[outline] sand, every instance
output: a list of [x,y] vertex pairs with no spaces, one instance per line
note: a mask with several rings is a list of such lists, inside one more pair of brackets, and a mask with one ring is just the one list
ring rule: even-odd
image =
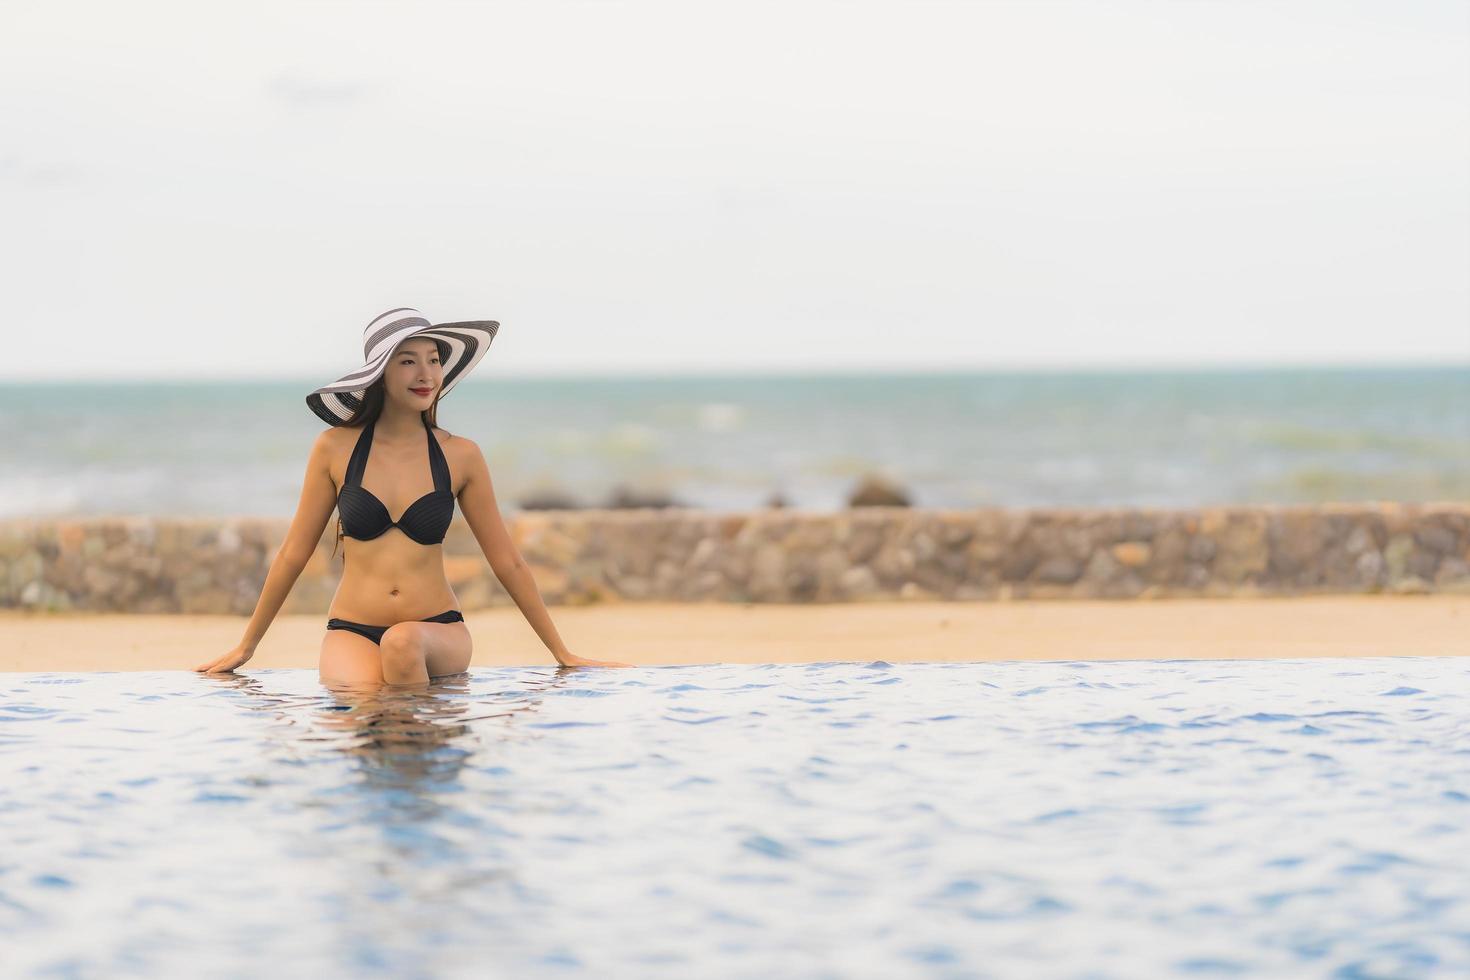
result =
[[[845,661],[944,661],[1206,659],[1470,655],[1470,595],[1359,596],[1122,601],[910,602],[814,605],[624,603],[582,607],[551,607],[553,618],[570,649],[581,656],[647,665]],[[247,617],[190,615],[44,614],[0,611],[0,671],[78,671],[185,670],[224,653],[237,642]],[[473,666],[555,664],[516,608],[506,607],[466,615],[475,642]],[[240,668],[315,668],[326,616],[279,616],[251,661]]]

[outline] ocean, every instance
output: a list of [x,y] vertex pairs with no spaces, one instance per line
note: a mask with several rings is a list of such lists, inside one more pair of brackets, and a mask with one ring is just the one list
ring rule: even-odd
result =
[[1470,976],[1470,669],[1463,658],[1406,657],[1348,660],[706,665],[608,671],[480,667],[420,690],[339,696],[322,690],[314,670],[263,670],[207,678],[174,671],[0,674],[0,941],[6,977],[395,977],[817,978],[1456,977]]
[[[1422,501],[1470,499],[1470,366],[1432,368],[1053,373],[988,373],[572,379],[467,379],[440,405],[440,425],[477,441],[488,459],[503,512],[514,512],[525,495],[554,488],[583,506],[601,506],[618,487],[666,497],[679,505],[726,511],[757,509],[777,495],[789,506],[810,511],[840,510],[862,475],[876,472],[905,488],[913,504],[926,507],[1179,506],[1376,500]],[[308,448],[322,424],[303,404],[314,382],[7,383],[0,386],[0,517],[117,514],[291,516],[297,503]]]

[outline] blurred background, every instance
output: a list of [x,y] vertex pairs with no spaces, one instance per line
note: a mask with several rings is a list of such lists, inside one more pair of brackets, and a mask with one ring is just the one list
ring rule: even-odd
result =
[[1470,8],[1461,3],[747,3],[727,8],[671,3],[259,3],[246,6],[9,2],[0,15],[0,260],[8,287],[0,375],[0,517],[125,513],[290,516],[317,421],[304,395],[361,364],[361,329],[382,310],[408,304],[437,320],[496,318],[503,326],[488,356],[440,407],[440,424],[486,450],[503,508],[667,504],[734,510],[780,505],[823,511],[865,501],[945,507],[1470,500]]

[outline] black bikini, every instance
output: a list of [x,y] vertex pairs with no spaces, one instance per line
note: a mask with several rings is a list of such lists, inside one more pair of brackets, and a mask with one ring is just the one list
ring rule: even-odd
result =
[[[371,446],[376,419],[364,426],[351,455],[337,505],[344,536],[371,541],[395,526],[413,541],[427,546],[442,543],[453,517],[455,498],[451,488],[450,471],[442,449],[426,418],[425,421],[434,490],[413,502],[396,522],[391,519],[386,508],[376,496],[361,485]],[[380,644],[382,635],[389,627],[357,623],[333,617],[328,620],[327,629],[346,629]],[[464,621],[461,611],[453,609],[419,621],[445,623]]]
[[449,468],[439,443],[425,418],[424,423],[428,440],[430,467],[435,489],[412,503],[396,523],[391,520],[386,508],[376,496],[361,485],[372,442],[376,419],[364,426],[352,454],[338,499],[338,509],[345,535],[360,540],[375,539],[395,525],[410,538],[423,545],[439,544],[443,541],[453,516],[455,498],[452,492]]
[[[333,617],[328,620],[327,630],[339,629],[351,631],[367,638],[377,644],[381,644],[382,635],[390,627],[358,623]],[[459,610],[449,610],[443,613],[417,621],[426,622],[445,623],[462,622],[464,618]]]

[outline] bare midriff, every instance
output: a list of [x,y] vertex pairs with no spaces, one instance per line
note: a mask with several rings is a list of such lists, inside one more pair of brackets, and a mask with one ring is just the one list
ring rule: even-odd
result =
[[442,544],[424,545],[412,540],[396,527],[392,527],[376,538],[366,541],[342,537],[343,573],[328,612],[328,616],[371,625],[387,625],[426,618],[459,607],[459,602],[445,574]]

